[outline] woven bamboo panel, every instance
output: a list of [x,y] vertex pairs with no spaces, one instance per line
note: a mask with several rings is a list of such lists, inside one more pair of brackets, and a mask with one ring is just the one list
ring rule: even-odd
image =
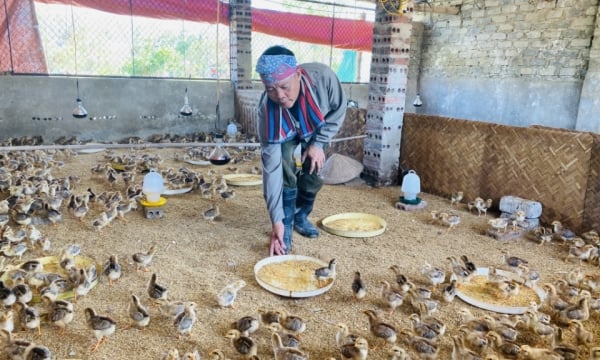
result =
[[478,196],[493,199],[496,209],[500,198],[505,195],[512,195],[541,202],[543,206],[542,224],[557,220],[576,231],[597,229],[600,218],[600,137],[588,133],[539,127],[525,128],[415,114],[405,114],[400,162],[403,170],[414,169],[421,178],[422,191],[450,198],[451,192],[464,191],[466,201]]
[[587,188],[590,156],[593,144],[593,138],[589,133],[539,128],[526,128],[497,125],[491,125],[482,171],[486,178],[481,185],[482,192],[497,196],[512,195],[541,202],[543,206],[542,223],[549,223],[556,219],[576,231],[581,231],[583,219],[585,195]]
[[584,216],[582,229],[583,231],[594,230],[600,232],[600,134],[593,134],[594,143],[591,154],[588,178],[588,185],[586,193],[585,202]]
[[480,170],[486,154],[486,138],[489,126],[478,122],[406,113],[404,119],[400,164],[403,171],[414,169],[421,179],[421,189],[425,192],[450,198],[451,192],[463,191],[465,200],[471,200],[478,196],[488,197],[492,194],[482,194],[480,190],[484,175]]

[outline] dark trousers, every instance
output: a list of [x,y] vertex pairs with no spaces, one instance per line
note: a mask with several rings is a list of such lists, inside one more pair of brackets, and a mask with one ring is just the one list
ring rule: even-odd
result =
[[306,161],[302,164],[302,168],[298,170],[294,156],[294,151],[298,144],[301,144],[302,149],[302,153],[304,153],[308,145],[305,141],[301,141],[297,138],[294,139],[281,144],[282,150],[283,183],[284,188],[296,188],[300,191],[312,194],[316,194],[320,190],[323,185],[323,180],[315,171],[311,174],[309,174],[310,168],[310,161]]

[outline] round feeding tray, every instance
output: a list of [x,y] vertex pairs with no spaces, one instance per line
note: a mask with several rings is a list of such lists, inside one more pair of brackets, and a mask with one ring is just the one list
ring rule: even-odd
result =
[[83,148],[78,150],[78,153],[83,154],[91,154],[101,152],[105,150],[105,148],[101,146],[103,146],[103,144],[97,143],[88,143],[85,145],[96,145],[100,146],[98,147]]
[[385,230],[387,225],[383,219],[375,215],[364,213],[343,213],[330,216],[322,220],[321,224],[326,231],[332,234],[347,237],[370,237],[379,235],[386,231]]
[[206,166],[211,164],[210,161],[206,160],[185,160],[185,162],[186,162],[193,165]]
[[186,193],[192,190],[192,187],[185,187],[187,188],[173,189],[167,189],[162,192],[162,195],[168,195],[166,196],[173,195],[177,195]]
[[327,292],[333,285],[334,279],[323,281],[320,285],[314,274],[314,270],[329,264],[316,258],[299,255],[283,255],[264,258],[254,265],[254,271],[255,277],[259,285],[268,291],[278,295],[294,298],[303,298],[316,296]]
[[[546,296],[545,292],[540,288],[536,286],[532,288],[521,285],[518,294],[507,298],[503,296],[497,286],[487,281],[489,272],[489,268],[477,268],[477,270],[469,282],[460,284],[457,288],[456,296],[467,303],[485,310],[506,314],[523,314],[529,308],[529,304],[533,301],[539,304],[545,300]],[[511,272],[496,269],[496,273],[501,276],[514,280],[520,281],[517,275]]]
[[262,184],[262,175],[256,174],[227,174],[222,176],[229,185],[238,186],[253,186]]
[[[60,265],[60,258],[56,256],[48,256],[35,259],[35,260],[40,262],[43,266],[43,273],[48,274],[55,274],[59,275],[65,279],[68,279],[69,275]],[[102,270],[100,264],[96,263],[93,259],[83,256],[75,256],[74,259],[76,268],[87,269],[91,264],[95,265],[98,276],[100,275]],[[6,285],[11,287],[15,285],[10,276],[13,271],[5,271],[0,278]],[[57,299],[62,300],[66,300],[74,297],[75,295],[72,289],[58,294]],[[31,287],[33,292],[32,303],[38,303],[42,301],[39,290],[34,287]],[[91,288],[95,287],[98,281],[97,279],[91,283]],[[25,262],[15,265],[15,268],[19,268]]]
[[145,199],[145,198],[140,199],[140,203],[142,206],[149,207],[159,207],[165,205],[167,201],[166,198],[162,197],[160,197],[159,201],[154,202],[150,202]]

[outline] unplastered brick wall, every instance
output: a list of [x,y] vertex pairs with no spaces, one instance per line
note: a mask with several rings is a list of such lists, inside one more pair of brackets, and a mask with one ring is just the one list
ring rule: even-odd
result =
[[456,15],[445,14],[427,11],[415,14],[414,21],[422,21],[425,25],[423,61],[422,72],[448,77],[497,78],[509,78],[514,77],[553,80],[580,79],[585,76],[598,10],[598,0],[485,0],[439,1],[433,0],[433,8],[458,7],[461,11]]

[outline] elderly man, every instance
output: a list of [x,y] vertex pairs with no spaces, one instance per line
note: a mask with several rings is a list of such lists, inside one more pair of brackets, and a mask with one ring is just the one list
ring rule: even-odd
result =
[[[262,150],[263,186],[264,196],[271,220],[272,230],[270,237],[270,256],[288,254],[292,248],[292,234],[294,229],[305,237],[314,238],[319,235],[317,228],[307,219],[312,210],[316,196],[323,183],[319,175],[325,161],[324,149],[339,130],[344,120],[347,106],[347,99],[343,91],[339,80],[330,67],[320,63],[298,64],[293,52],[283,46],[273,46],[264,51],[259,58],[256,68],[265,87],[259,106],[258,129]],[[299,144],[301,148],[302,168],[297,168],[293,153]]]

